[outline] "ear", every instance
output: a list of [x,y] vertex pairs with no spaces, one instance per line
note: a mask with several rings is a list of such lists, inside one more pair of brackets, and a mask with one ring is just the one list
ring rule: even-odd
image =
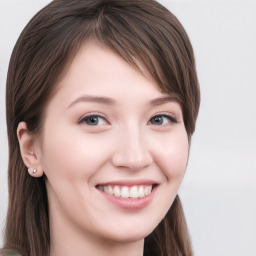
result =
[[27,126],[25,122],[20,122],[17,129],[17,135],[20,147],[21,156],[23,160],[24,163],[28,169],[30,175],[34,177],[41,177],[43,174],[43,172],[36,148],[36,138],[27,128]]

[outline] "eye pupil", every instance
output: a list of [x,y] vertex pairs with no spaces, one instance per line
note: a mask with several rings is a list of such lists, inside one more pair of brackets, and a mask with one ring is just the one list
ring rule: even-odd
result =
[[97,125],[98,123],[98,117],[96,116],[91,116],[86,119],[86,123],[92,125]]
[[158,125],[163,123],[163,118],[160,116],[156,116],[152,119],[152,123],[154,124],[158,124]]

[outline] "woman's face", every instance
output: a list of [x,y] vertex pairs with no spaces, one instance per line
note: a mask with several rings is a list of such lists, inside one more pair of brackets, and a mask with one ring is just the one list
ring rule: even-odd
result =
[[58,90],[47,106],[43,129],[38,141],[38,155],[42,167],[47,177],[46,184],[49,201],[49,210],[51,230],[61,233],[63,231],[119,241],[133,241],[142,239],[150,233],[164,217],[173,202],[185,172],[188,154],[188,143],[187,134],[184,126],[181,106],[169,95],[161,93],[156,84],[148,75],[139,73],[122,59],[104,46],[93,43],[89,43],[83,46],[58,84]]

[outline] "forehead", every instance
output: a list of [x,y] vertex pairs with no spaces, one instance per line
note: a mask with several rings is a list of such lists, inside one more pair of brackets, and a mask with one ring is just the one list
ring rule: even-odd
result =
[[156,90],[160,91],[157,84],[150,75],[150,73],[137,62],[138,69],[127,62],[115,52],[102,44],[92,41],[94,42],[88,42],[82,45],[82,46],[75,56],[57,84],[58,90],[61,90],[66,85],[70,84],[70,90],[75,89],[78,85],[85,86],[88,88],[92,87],[95,92],[99,89],[119,83],[120,88],[125,85],[130,87],[134,83],[138,84],[143,83],[153,84]]
[[[115,98],[111,101],[121,101],[125,102],[128,98],[135,103],[136,99],[140,97],[141,100],[153,101],[153,99],[163,97],[174,100],[175,96],[173,95],[162,93],[157,84],[145,69],[137,69],[128,63],[116,53],[100,43],[91,42],[83,45],[74,58],[68,68],[63,74],[56,86],[57,90],[56,96],[67,99],[69,102],[74,101],[79,98],[91,101],[92,97],[100,99],[102,101],[106,100],[105,98]],[[161,100],[157,103],[158,105]]]

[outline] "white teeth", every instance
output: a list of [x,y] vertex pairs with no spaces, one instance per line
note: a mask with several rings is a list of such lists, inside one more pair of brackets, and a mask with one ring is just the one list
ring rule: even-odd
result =
[[125,187],[122,187],[121,192],[121,197],[124,198],[128,198],[129,196],[129,188],[127,186],[123,186]]
[[119,197],[120,197],[121,193],[119,186],[115,186],[114,189],[114,196]]
[[149,195],[150,194],[152,190],[152,186],[148,186],[150,187],[146,187],[145,190],[145,196]]
[[108,188],[108,192],[107,193],[111,195],[115,194],[114,193],[114,192],[111,186],[109,184]]
[[133,186],[130,190],[130,197],[133,198],[138,198],[139,196],[138,187],[137,186]]
[[[145,195],[144,189],[142,185],[141,187],[140,185],[138,193],[140,198],[144,197]],[[152,189],[152,188],[151,187],[151,189]]]
[[143,185],[137,186],[127,187],[129,186],[116,186],[118,185],[111,187],[113,186],[110,185],[106,186],[98,186],[99,189],[110,195],[123,198],[131,198],[135,199],[138,198],[142,198],[152,193],[152,185],[148,186]]

